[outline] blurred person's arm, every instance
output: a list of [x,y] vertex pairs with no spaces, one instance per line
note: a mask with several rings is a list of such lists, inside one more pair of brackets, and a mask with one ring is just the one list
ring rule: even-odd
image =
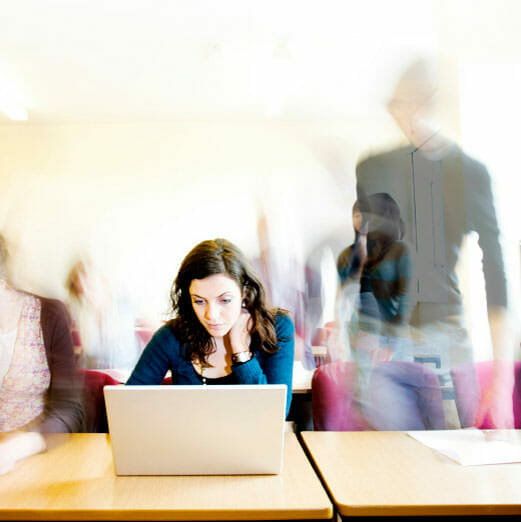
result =
[[487,415],[495,428],[514,428],[513,405],[514,374],[513,357],[513,338],[506,309],[501,307],[493,307],[488,309],[488,314],[494,358],[494,366],[492,384],[482,394],[480,405],[476,418],[475,425],[480,426]]
[[397,267],[397,278],[398,276],[396,293],[397,297],[397,313],[393,319],[393,323],[399,325],[409,323],[410,307],[410,296],[412,277],[412,263],[410,247],[404,240],[396,243],[398,257],[396,261]]
[[43,435],[37,432],[16,432],[0,438],[0,475],[7,473],[14,468],[17,462],[31,456],[41,452],[45,450],[47,446]]
[[41,325],[46,353],[51,376],[50,385],[46,395],[45,409],[37,429],[43,433],[69,433],[83,431],[85,421],[83,403],[83,382],[78,372],[73,346],[70,317],[63,303],[57,300],[41,298],[42,305],[41,314]]
[[367,260],[367,224],[364,224],[363,228],[353,244],[342,251],[339,256],[337,262],[337,270],[341,285],[350,284],[354,282],[359,282],[362,274],[362,272]]
[[514,386],[513,359],[514,341],[509,323],[507,308],[507,288],[499,226],[496,214],[490,177],[486,168],[474,160],[465,157],[465,182],[472,181],[472,200],[466,202],[467,208],[471,209],[470,219],[472,227],[478,234],[478,242],[483,254],[482,264],[486,290],[487,308],[494,360],[494,372],[491,386],[483,392],[479,409],[476,419],[476,425],[480,425],[487,413],[495,428],[514,428],[512,395]]
[[[329,357],[332,361],[341,360],[350,360],[351,342],[349,338],[350,325],[356,315],[360,290],[360,281],[362,272],[366,257],[366,234],[362,239],[362,244],[357,246],[357,242],[345,249],[339,256],[337,262],[337,271],[339,279],[335,301],[335,322],[330,331],[327,337],[328,341],[327,345]],[[362,256],[358,255],[361,250]]]

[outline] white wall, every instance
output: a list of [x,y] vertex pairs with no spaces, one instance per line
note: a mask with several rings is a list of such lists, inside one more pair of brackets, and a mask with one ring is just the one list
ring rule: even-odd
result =
[[[144,124],[109,125],[27,125],[0,127],[0,141],[5,151],[0,168],[0,225],[14,245],[15,274],[22,285],[36,292],[61,298],[65,296],[63,285],[68,270],[76,257],[88,253],[101,265],[110,278],[124,284],[147,314],[156,317],[166,309],[166,296],[181,259],[196,242],[209,238],[225,237],[236,243],[251,257],[258,254],[256,219],[258,201],[263,201],[271,214],[293,213],[304,253],[337,228],[346,234],[345,244],[351,240],[350,210],[354,197],[353,170],[357,155],[356,144],[352,145],[344,138],[350,129],[336,132],[334,126],[327,126],[327,136],[319,138],[323,129],[302,124],[181,123],[177,124]],[[341,169],[338,173],[327,162],[335,153]],[[321,145],[321,139],[329,145],[327,150]]]

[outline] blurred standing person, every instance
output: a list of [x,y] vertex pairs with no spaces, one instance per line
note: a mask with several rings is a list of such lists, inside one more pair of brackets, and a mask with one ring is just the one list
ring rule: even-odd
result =
[[7,472],[20,460],[45,450],[47,446],[45,434],[59,432],[76,432],[83,430],[84,416],[81,393],[81,381],[78,376],[73,353],[70,318],[62,302],[27,293],[15,287],[9,277],[7,268],[8,250],[4,237],[0,234],[0,432],[5,434],[0,440],[0,474]]
[[138,337],[136,333],[137,324],[135,314],[128,301],[120,296],[115,295],[110,286],[99,271],[89,262],[81,260],[74,264],[69,274],[66,284],[69,296],[68,304],[74,323],[76,342],[75,350],[79,361],[80,366],[93,369],[114,369],[127,371],[133,368],[140,353]]
[[367,194],[384,191],[392,195],[401,207],[414,249],[416,304],[411,323],[430,342],[439,346],[449,354],[451,367],[473,360],[472,346],[465,327],[462,300],[456,269],[464,239],[470,232],[476,232],[483,256],[482,265],[486,288],[487,308],[496,368],[493,383],[474,410],[459,413],[462,426],[479,424],[484,415],[489,414],[494,426],[501,428],[513,427],[512,395],[513,379],[511,360],[513,348],[508,337],[506,281],[497,220],[489,174],[485,166],[464,153],[458,145],[443,135],[437,120],[438,103],[436,86],[432,80],[426,62],[420,61],[410,66],[398,80],[388,107],[390,114],[411,144],[365,159],[356,166],[357,194],[361,209],[365,213]]
[[[253,260],[253,264],[262,279],[268,300],[276,307],[288,310],[294,322],[295,328],[295,361],[302,361],[305,368],[314,367],[313,356],[310,346],[306,338],[305,309],[305,280],[304,265],[295,246],[298,241],[295,230],[289,232],[288,227],[289,216],[275,218],[264,210],[258,212],[257,227],[260,256]],[[285,226],[281,225],[281,221],[285,221]],[[276,228],[273,223],[277,223]]]

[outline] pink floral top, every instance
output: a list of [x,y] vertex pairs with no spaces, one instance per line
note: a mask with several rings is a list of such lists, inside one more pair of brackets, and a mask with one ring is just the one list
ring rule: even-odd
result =
[[36,418],[43,412],[45,394],[49,387],[51,378],[40,323],[41,302],[37,297],[30,295],[25,295],[13,352],[9,368],[2,382],[0,389],[0,432],[12,431],[24,426]]

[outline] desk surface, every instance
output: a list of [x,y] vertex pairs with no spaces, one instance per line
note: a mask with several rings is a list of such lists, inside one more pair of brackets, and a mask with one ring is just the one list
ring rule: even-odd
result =
[[[302,437],[334,500],[340,514],[354,516],[412,515],[417,516],[440,515],[464,515],[521,514],[521,463],[483,466],[462,466],[442,456],[402,432],[376,432],[302,432]],[[521,442],[521,430],[515,432]]]
[[109,435],[103,434],[75,434],[68,436],[54,436],[59,445],[43,454],[37,455],[19,463],[15,470],[0,478],[0,520],[242,520],[305,519],[332,518],[332,504],[293,433],[287,433],[285,441],[283,474],[270,476],[215,476],[119,477],[115,476]]

